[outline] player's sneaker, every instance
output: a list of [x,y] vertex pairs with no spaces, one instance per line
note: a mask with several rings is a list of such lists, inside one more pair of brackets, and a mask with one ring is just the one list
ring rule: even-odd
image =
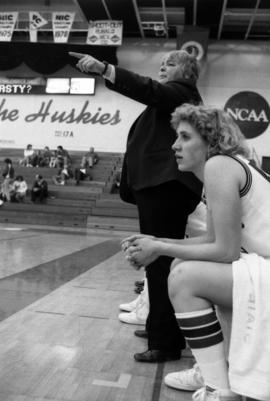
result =
[[238,395],[234,393],[229,390],[225,391],[215,390],[214,391],[207,388],[208,387],[203,387],[195,392],[192,397],[193,401],[241,401],[242,398]]
[[189,391],[195,391],[203,387],[204,385],[204,381],[199,367],[196,363],[191,369],[187,369],[180,371],[170,373],[165,376],[164,381],[167,386],[180,390]]
[[141,325],[145,325],[146,323],[146,316],[145,318],[142,316],[138,316],[136,313],[136,311],[132,311],[130,312],[124,313],[120,313],[118,317],[121,322],[129,324]]
[[126,312],[130,312],[136,309],[136,307],[139,301],[140,296],[138,296],[135,300],[128,303],[124,303],[119,305],[119,309]]
[[132,324],[145,325],[149,310],[148,296],[144,296],[146,295],[144,291],[143,292],[139,297],[139,300],[136,305],[136,308],[130,312],[126,313],[120,313],[119,316],[119,320],[125,323]]

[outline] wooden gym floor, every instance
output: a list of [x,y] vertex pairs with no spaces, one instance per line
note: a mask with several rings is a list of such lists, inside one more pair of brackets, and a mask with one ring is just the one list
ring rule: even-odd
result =
[[48,226],[30,226],[8,225],[1,224],[0,229],[1,257],[0,286],[0,401],[172,401],[191,401],[191,393],[177,391],[166,387],[163,382],[164,375],[170,372],[192,366],[193,361],[189,352],[185,351],[181,361],[153,364],[138,363],[133,360],[133,353],[144,351],[147,347],[146,340],[134,336],[134,330],[143,327],[121,323],[118,319],[118,304],[135,299],[134,288],[134,281],[142,278],[144,272],[136,272],[126,263],[120,250],[120,239],[129,234],[124,232],[76,229],[55,229]]

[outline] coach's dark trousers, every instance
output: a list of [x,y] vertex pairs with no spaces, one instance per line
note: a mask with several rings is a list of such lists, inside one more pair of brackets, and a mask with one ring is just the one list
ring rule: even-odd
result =
[[[157,237],[180,239],[184,237],[188,215],[195,209],[201,198],[192,192],[184,185],[177,181],[171,181],[154,187],[133,191],[136,201],[139,213],[140,229],[141,233],[146,234],[153,235]],[[146,329],[148,332],[148,349],[154,349],[172,351],[176,352],[185,347],[185,340],[179,328],[175,317],[173,308],[169,299],[167,281],[170,270],[170,266],[173,258],[161,256],[146,268],[146,276],[148,280],[148,285],[150,309],[146,324]]]

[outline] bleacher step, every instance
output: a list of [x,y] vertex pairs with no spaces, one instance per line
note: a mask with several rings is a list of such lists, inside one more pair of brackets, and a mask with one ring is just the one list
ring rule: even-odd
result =
[[57,218],[57,214],[66,215],[82,215],[80,214],[86,215],[91,214],[91,207],[83,207],[75,205],[51,205],[46,203],[40,204],[42,203],[37,203],[33,204],[32,202],[18,203],[8,202],[1,206],[1,214],[9,211],[13,211],[18,213],[29,214],[36,214],[38,213],[55,214]]
[[137,207],[134,205],[121,201],[121,199],[114,198],[110,199],[108,198],[104,199],[103,194],[102,197],[98,199],[96,203],[96,207],[101,208],[121,208],[128,209],[133,211],[137,210]]
[[4,210],[0,209],[0,223],[9,223],[39,225],[44,225],[63,226],[70,227],[74,226],[75,227],[86,227],[87,221],[87,215],[79,215],[63,214],[59,213],[55,214],[41,213],[24,213],[18,212],[11,210]]
[[95,207],[95,205],[92,209],[92,215],[97,216],[110,216],[134,218],[134,219],[138,218],[138,214],[137,209],[126,208],[116,207],[111,208],[107,207]]
[[90,207],[94,205],[95,205],[96,200],[96,196],[94,199],[87,198],[89,199],[73,199],[59,198],[51,196],[49,196],[46,203],[49,205],[58,205],[58,207],[62,206],[62,205],[78,207]]
[[88,216],[87,221],[87,228],[90,229],[94,229],[96,228],[110,230],[122,231],[126,231],[139,232],[139,224],[138,220],[133,218],[113,217]]

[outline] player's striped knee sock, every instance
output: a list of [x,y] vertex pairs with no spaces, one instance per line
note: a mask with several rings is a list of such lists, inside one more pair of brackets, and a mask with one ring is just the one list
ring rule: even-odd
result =
[[219,389],[227,391],[230,389],[228,378],[228,370],[225,356],[223,340],[223,336],[220,324],[213,308],[203,310],[184,313],[177,313],[175,314],[181,329],[186,339],[200,368],[206,385],[214,389]]

